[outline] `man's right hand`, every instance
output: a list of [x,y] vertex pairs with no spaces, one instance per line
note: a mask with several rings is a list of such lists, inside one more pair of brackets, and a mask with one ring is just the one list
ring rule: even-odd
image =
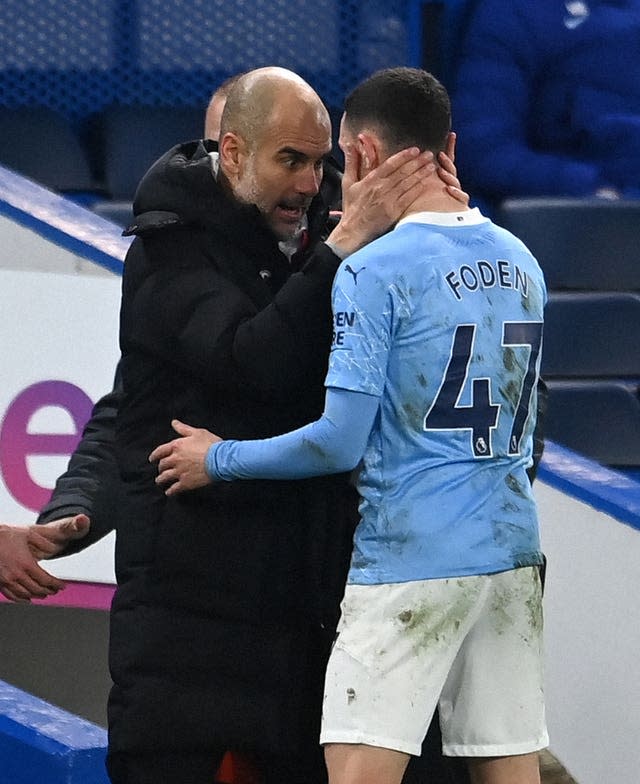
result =
[[345,168],[342,180],[342,216],[340,222],[328,237],[327,242],[346,254],[351,254],[387,231],[422,192],[425,179],[433,174],[436,168],[431,151],[420,153],[416,147],[403,150],[391,156],[359,181],[358,176],[358,152],[349,145],[345,150]]
[[45,598],[56,593],[65,587],[65,583],[47,572],[38,565],[38,560],[58,555],[70,541],[81,538],[89,532],[90,520],[86,515],[80,514],[41,525],[20,526],[16,525],[0,525],[0,592],[8,599],[15,602],[28,602],[33,598]]

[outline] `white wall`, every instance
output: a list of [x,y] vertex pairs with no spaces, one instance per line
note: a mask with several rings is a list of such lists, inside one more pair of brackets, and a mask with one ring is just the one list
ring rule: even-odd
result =
[[550,747],[580,784],[639,784],[640,775],[640,531],[609,516],[543,482],[538,482],[536,492],[540,513],[543,548],[549,560],[545,597],[546,692]]
[[[0,331],[0,522],[32,523],[59,474],[63,472],[84,423],[77,416],[111,388],[118,356],[118,325],[122,261],[130,240],[122,239],[119,228],[82,208],[0,167],[0,312],[3,316]],[[50,570],[62,577],[95,582],[113,582],[113,536],[82,554],[50,564]]]

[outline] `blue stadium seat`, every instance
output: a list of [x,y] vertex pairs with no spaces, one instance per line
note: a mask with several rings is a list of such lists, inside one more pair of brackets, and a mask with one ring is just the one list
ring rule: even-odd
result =
[[543,270],[550,294],[546,311],[542,371],[549,389],[548,413],[545,422],[545,436],[608,465],[624,467],[640,465],[640,400],[638,388],[640,375],[640,201],[608,201],[592,199],[531,198],[506,200],[500,207],[493,219],[522,239],[536,256]]
[[633,379],[571,380],[548,380],[548,408],[545,420],[545,437],[562,444],[605,465],[616,466],[640,466],[640,378]]
[[528,199],[511,199],[502,203],[494,216],[495,222],[508,229],[525,242],[538,260],[544,272],[548,289],[589,290],[640,290],[640,201],[610,201],[595,199],[532,198]]
[[108,192],[114,200],[132,201],[139,180],[150,165],[167,150],[178,143],[203,137],[205,107],[153,107],[139,106],[112,106],[105,110],[98,120],[104,182]]
[[96,188],[85,150],[70,123],[59,113],[45,107],[0,108],[0,162],[7,167],[57,192],[66,193],[95,192]]
[[632,377],[640,375],[640,293],[623,292],[550,292],[545,315],[544,342],[542,357],[542,374],[545,379],[556,377]]

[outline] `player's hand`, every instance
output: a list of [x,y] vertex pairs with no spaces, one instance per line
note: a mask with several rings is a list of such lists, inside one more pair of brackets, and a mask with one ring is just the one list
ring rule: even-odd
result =
[[25,526],[11,525],[0,525],[0,592],[8,599],[15,602],[28,603],[34,598],[45,598],[55,594],[65,587],[65,583],[38,566],[37,560],[54,556],[61,552],[68,542],[86,535],[90,525],[89,518],[84,515],[77,515],[46,524]]
[[425,179],[436,171],[432,152],[420,153],[417,147],[405,149],[391,156],[362,179],[357,178],[360,165],[359,154],[351,144],[345,147],[345,168],[342,180],[342,216],[338,225],[330,234],[328,241],[347,254],[354,252],[385,232],[394,224],[423,190]]
[[223,440],[216,435],[205,429],[192,427],[177,420],[171,422],[173,428],[181,437],[157,447],[149,456],[150,462],[158,462],[158,475],[155,483],[162,485],[168,485],[165,494],[169,496],[188,490],[196,489],[207,485],[212,481],[205,469],[205,457],[210,445]]
[[438,161],[440,165],[437,171],[438,175],[443,182],[446,190],[450,195],[461,203],[464,207],[468,207],[470,198],[468,194],[461,189],[461,185],[457,175],[457,170],[455,164],[455,152],[456,136],[455,132],[450,132],[448,137],[446,150],[438,154]]

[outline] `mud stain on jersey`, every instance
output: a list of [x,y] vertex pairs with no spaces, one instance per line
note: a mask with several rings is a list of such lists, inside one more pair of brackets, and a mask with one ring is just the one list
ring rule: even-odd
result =
[[523,498],[529,498],[529,494],[525,490],[516,477],[512,476],[514,475],[510,473],[505,477],[505,482],[511,491]]
[[515,413],[517,407],[521,396],[521,385],[512,379],[504,387],[500,386],[500,392],[504,399],[509,409],[510,413]]
[[518,367],[515,353],[513,349],[508,346],[504,348],[503,355],[503,363],[505,368],[509,373],[513,373]]
[[410,430],[422,430],[424,418],[424,414],[411,403],[404,403],[402,406],[402,414],[406,424]]

